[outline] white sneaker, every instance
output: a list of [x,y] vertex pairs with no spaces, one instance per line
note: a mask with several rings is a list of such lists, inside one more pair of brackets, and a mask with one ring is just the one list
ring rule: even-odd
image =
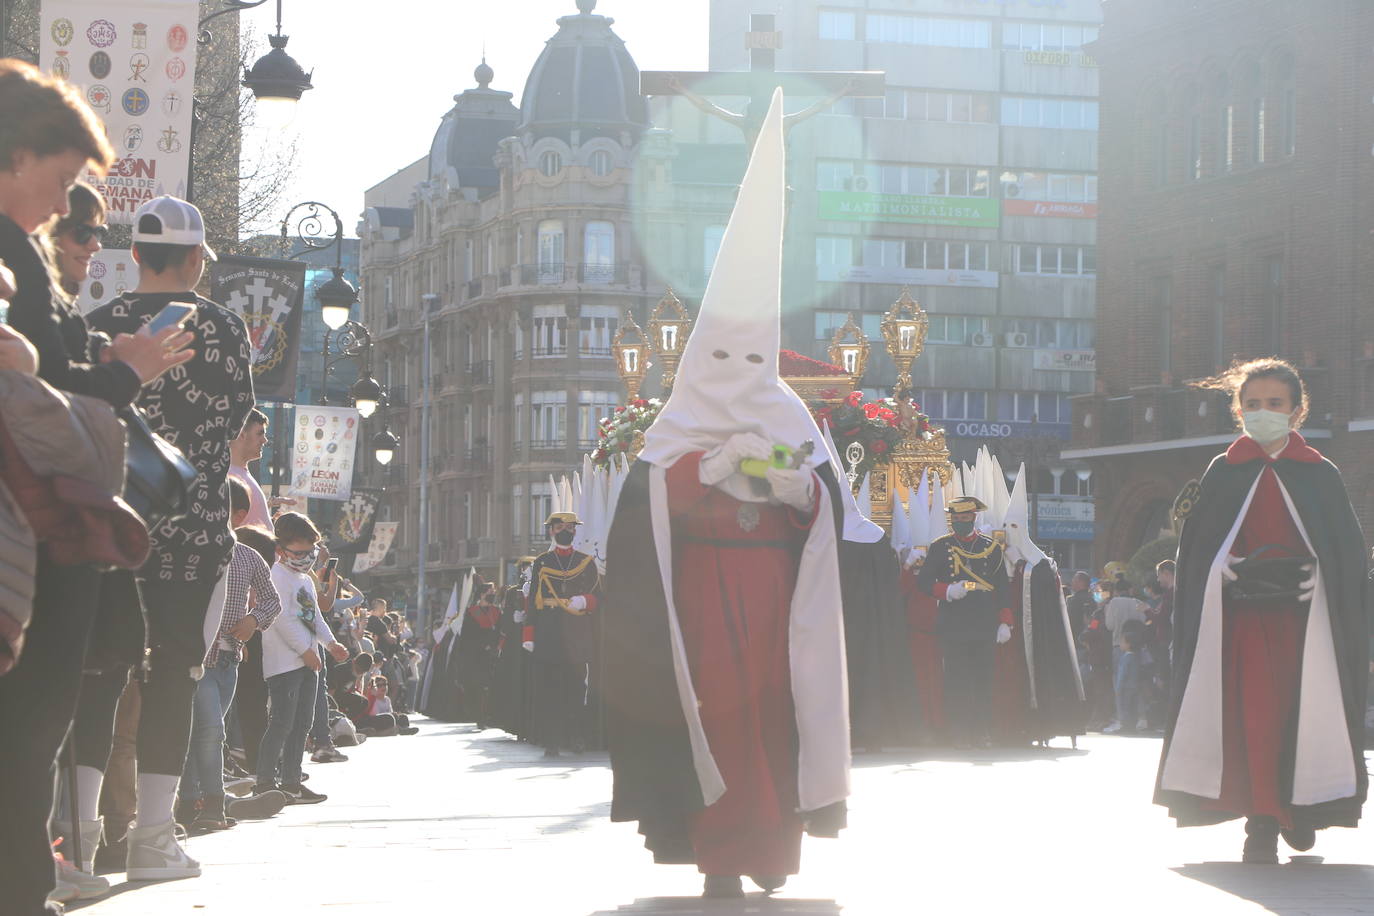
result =
[[226,793],[238,797],[243,797],[251,794],[257,780],[251,776],[236,778],[225,778],[224,785]]
[[1102,730],[1102,734],[1116,734],[1122,730],[1122,725],[1118,722],[1113,722]]
[[151,827],[134,827],[130,829],[127,840],[127,878],[131,881],[171,879],[198,877],[201,873],[200,863],[188,856],[178,843],[174,833],[175,821],[170,821],[165,824]]
[[57,861],[57,886],[48,897],[51,902],[62,903],[99,897],[109,892],[111,885],[106,878],[86,873],[75,868],[72,863],[60,858]]
[[103,827],[103,818],[97,818],[91,821],[83,820],[79,821],[79,827],[81,842],[81,859],[80,870],[88,875],[94,875],[94,862],[97,850],[101,842]]

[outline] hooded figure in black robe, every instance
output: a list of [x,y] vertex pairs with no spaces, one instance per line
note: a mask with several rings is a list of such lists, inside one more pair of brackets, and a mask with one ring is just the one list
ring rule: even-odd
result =
[[508,586],[504,594],[495,672],[491,689],[491,701],[493,712],[493,724],[521,740],[531,740],[531,713],[532,691],[529,653],[523,649],[523,630],[526,619],[525,607],[529,573],[534,557],[522,557],[519,562],[520,584]]
[[1272,468],[1281,487],[1281,495],[1315,561],[1315,582],[1299,647],[1299,689],[1291,722],[1286,723],[1279,750],[1279,788],[1296,828],[1356,827],[1369,787],[1363,755],[1365,708],[1369,660],[1366,552],[1363,537],[1338,469],[1293,433],[1278,460],[1233,454],[1252,440],[1245,436],[1212,462],[1201,482],[1200,494],[1183,524],[1178,555],[1174,609],[1173,675],[1166,733],[1154,798],[1182,827],[1213,824],[1249,814],[1244,811],[1216,810],[1223,775],[1221,674],[1223,647],[1222,569],[1266,468]]
[[456,721],[462,713],[461,691],[457,681],[457,668],[454,650],[458,642],[456,620],[446,618],[433,633],[433,642],[423,670],[419,703],[420,712],[431,718],[443,721]]

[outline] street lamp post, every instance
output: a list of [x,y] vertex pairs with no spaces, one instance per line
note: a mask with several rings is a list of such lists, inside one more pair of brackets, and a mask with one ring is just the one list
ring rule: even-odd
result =
[[430,438],[431,384],[431,357],[430,334],[431,316],[439,301],[438,294],[426,294],[421,297],[423,318],[423,346],[421,375],[423,382],[420,435],[420,472],[417,593],[416,606],[416,619],[426,625],[426,570],[428,558],[429,519],[428,496]]

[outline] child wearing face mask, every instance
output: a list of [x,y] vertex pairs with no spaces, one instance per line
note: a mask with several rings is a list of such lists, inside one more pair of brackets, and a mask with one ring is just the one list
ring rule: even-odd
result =
[[269,693],[269,720],[258,752],[256,793],[279,788],[297,804],[324,802],[325,796],[304,788],[301,783],[301,765],[306,739],[315,715],[317,673],[323,665],[316,645],[336,652],[341,649],[320,612],[315,582],[310,574],[318,557],[320,532],[306,516],[289,511],[276,518],[277,559],[270,572],[282,609],[274,625],[262,634],[263,670]]
[[1242,433],[1206,470],[1197,499],[1183,523],[1174,577],[1172,697],[1155,799],[1184,827],[1246,818],[1243,862],[1275,865],[1279,836],[1295,851],[1306,851],[1315,844],[1315,831],[1332,826],[1356,827],[1368,786],[1363,757],[1363,712],[1368,670],[1367,588],[1363,535],[1337,469],[1298,433],[1308,410],[1307,391],[1299,374],[1289,363],[1270,358],[1237,365],[1201,386],[1229,392]]

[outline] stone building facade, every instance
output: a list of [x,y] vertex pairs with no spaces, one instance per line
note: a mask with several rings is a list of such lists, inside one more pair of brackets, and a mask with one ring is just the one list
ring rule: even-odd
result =
[[1297,363],[1311,388],[1313,403],[1305,434],[1341,467],[1366,531],[1374,522],[1374,346],[1374,225],[1374,62],[1367,37],[1374,33],[1374,6],[1358,0],[1299,5],[1269,0],[1107,0],[1104,29],[1096,50],[1102,73],[1101,185],[1098,391],[1076,399],[1072,449],[1067,454],[1094,468],[1098,517],[1096,560],[1124,559],[1167,526],[1170,504],[1186,482],[1199,476],[1235,433],[1226,399],[1187,386],[1240,358],[1277,355]]

